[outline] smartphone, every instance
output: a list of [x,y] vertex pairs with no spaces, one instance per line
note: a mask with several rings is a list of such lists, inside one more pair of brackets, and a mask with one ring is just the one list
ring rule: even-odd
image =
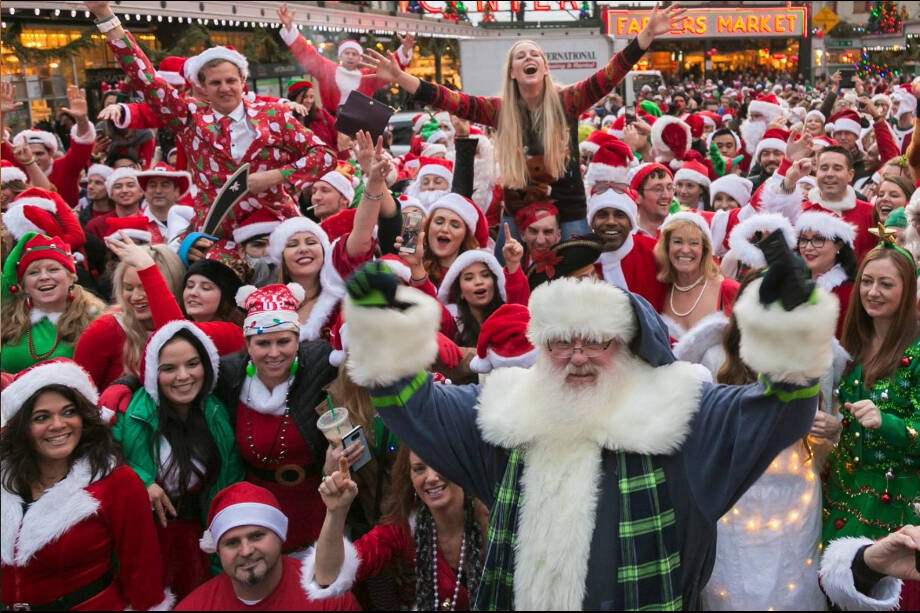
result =
[[353,471],[359,470],[371,460],[370,450],[366,439],[364,435],[362,426],[358,425],[342,438],[343,448],[346,448],[358,440],[363,444],[364,450],[362,456],[349,468]]
[[857,70],[850,68],[852,69],[845,69],[841,70],[841,78],[840,87],[843,89],[851,89],[855,87],[854,78]]
[[424,218],[422,214],[415,212],[403,213],[402,244],[400,248],[400,252],[411,253],[415,253],[422,224]]

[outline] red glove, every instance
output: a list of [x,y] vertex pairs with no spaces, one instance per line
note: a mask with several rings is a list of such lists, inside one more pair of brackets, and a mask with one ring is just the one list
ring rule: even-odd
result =
[[438,352],[438,357],[442,364],[450,369],[454,368],[460,363],[463,358],[463,353],[455,343],[446,336],[440,332],[437,334]]
[[[117,415],[124,414],[132,398],[133,394],[130,387],[123,384],[115,383],[106,388],[100,395],[98,403],[100,411],[103,415],[103,421],[114,422]],[[107,411],[112,411],[114,415],[109,416]],[[111,420],[106,418],[111,416]]]

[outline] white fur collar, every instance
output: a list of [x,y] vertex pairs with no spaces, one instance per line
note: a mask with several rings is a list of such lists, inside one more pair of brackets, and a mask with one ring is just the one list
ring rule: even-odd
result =
[[818,187],[815,187],[810,190],[808,196],[809,201],[838,214],[854,209],[857,202],[856,193],[852,186],[847,186],[846,194],[840,201],[829,201],[822,198]]
[[357,70],[348,70],[340,65],[336,67],[335,78],[335,83],[339,90],[340,96],[339,104],[343,104],[346,100],[351,91],[358,89],[361,85],[362,75],[361,71]]
[[0,512],[2,519],[0,530],[0,552],[4,564],[12,566],[25,566],[38,551],[59,538],[74,526],[97,512],[100,502],[84,489],[90,484],[91,471],[88,459],[81,459],[75,463],[66,477],[44,493],[38,500],[33,503],[23,518],[22,498],[0,487]]
[[247,377],[240,391],[239,400],[253,410],[261,414],[277,416],[282,416],[287,408],[287,396],[293,377],[291,377],[285,382],[276,386],[270,391],[256,374],[251,377]]
[[829,292],[847,281],[847,275],[843,268],[840,264],[835,264],[831,269],[821,275],[815,280],[816,284]]
[[30,321],[33,326],[39,324],[43,319],[47,319],[51,324],[56,326],[63,314],[64,313],[48,313],[34,306],[30,311]]
[[613,251],[604,252],[599,256],[598,261],[604,266],[620,262],[633,249],[634,243],[633,234],[636,232],[631,232],[621,247]]

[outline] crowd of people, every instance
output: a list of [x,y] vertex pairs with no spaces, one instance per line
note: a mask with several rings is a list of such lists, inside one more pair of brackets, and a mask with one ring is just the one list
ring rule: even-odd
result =
[[[614,89],[683,9],[655,7],[644,30],[592,77],[572,85],[555,84],[539,44],[519,39],[507,52],[498,96],[474,97],[409,75],[416,40],[409,32],[385,53],[344,40],[336,63],[322,57],[299,33],[295,11],[280,7],[281,37],[304,70],[280,99],[250,94],[246,56],[227,46],[153,65],[105,0],[85,2],[124,75],[131,100],[108,97],[93,123],[84,90],[68,88],[68,133],[4,130],[2,145],[2,434],[0,440],[3,610],[205,610],[512,609],[917,610],[920,606],[920,165],[919,84],[876,77],[842,88],[839,72],[814,84],[780,73],[721,74],[645,87],[628,107]],[[398,85],[420,106],[408,154],[390,153],[390,134],[338,133],[334,116],[350,95]],[[248,163],[245,191],[222,210],[234,173]],[[11,84],[1,84],[1,113],[17,108]]]

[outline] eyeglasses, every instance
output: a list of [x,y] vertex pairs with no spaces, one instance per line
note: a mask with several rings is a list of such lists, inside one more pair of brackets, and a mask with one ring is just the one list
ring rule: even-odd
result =
[[547,344],[548,348],[554,357],[561,359],[570,359],[576,350],[581,351],[586,358],[596,358],[611,346],[613,339],[604,342],[583,343],[580,347],[570,341],[554,341]]
[[674,193],[674,184],[663,186],[659,186],[655,188],[648,188],[642,191],[659,196],[665,193]]
[[821,236],[816,236],[809,239],[809,238],[800,237],[798,240],[798,245],[800,249],[805,248],[810,242],[814,249],[819,249],[823,248],[825,244],[827,239]]
[[624,183],[615,183],[599,182],[594,185],[593,190],[593,194],[600,194],[612,189],[615,193],[624,194],[628,189],[628,184]]

